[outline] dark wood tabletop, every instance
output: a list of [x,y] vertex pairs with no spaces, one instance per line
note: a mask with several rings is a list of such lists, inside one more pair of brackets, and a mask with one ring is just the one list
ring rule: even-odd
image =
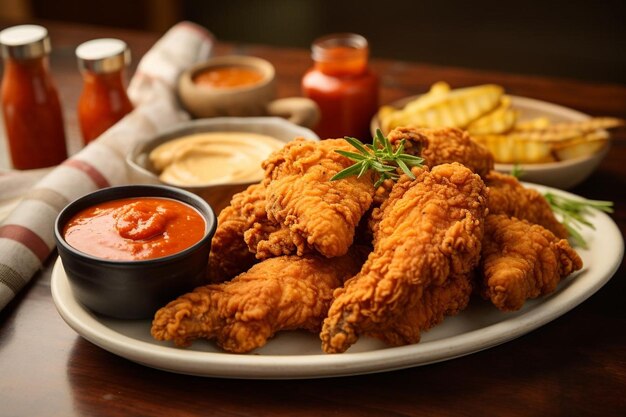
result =
[[[0,416],[238,416],[488,416],[626,416],[626,312],[625,305],[626,269],[623,262],[614,277],[588,300],[556,320],[510,342],[471,355],[426,366],[375,374],[325,379],[297,380],[235,380],[181,375],[145,367],[105,351],[82,338],[65,323],[55,309],[50,290],[51,268],[57,256],[53,253],[44,268],[0,314]],[[510,93],[560,104],[592,115],[626,117],[626,86],[499,73],[372,58],[372,66],[382,78],[381,104],[426,91],[431,84],[443,79],[456,88],[490,82],[500,84]],[[117,37],[128,41],[136,62],[160,35],[47,22],[53,42],[52,67],[65,109],[72,153],[79,148],[75,113],[81,82],[73,51],[80,42],[97,37]],[[611,215],[623,234],[626,229],[626,131],[616,130],[610,152],[598,170],[587,181],[570,191],[588,198],[615,201],[615,213]],[[243,53],[267,58],[277,68],[280,97],[300,95],[299,80],[311,63],[307,50],[251,45],[218,44],[216,54]]]

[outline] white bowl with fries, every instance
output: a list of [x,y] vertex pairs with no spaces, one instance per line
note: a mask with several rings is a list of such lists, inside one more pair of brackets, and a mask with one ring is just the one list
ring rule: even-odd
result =
[[386,133],[394,127],[405,124],[432,127],[454,126],[468,130],[474,139],[491,150],[496,160],[495,169],[500,172],[509,173],[516,171],[522,180],[563,189],[571,188],[585,180],[597,167],[608,152],[610,145],[609,135],[606,129],[623,125],[621,120],[610,118],[592,118],[588,115],[562,106],[530,98],[506,95],[502,86],[488,85],[452,90],[446,83],[435,83],[427,94],[404,98],[381,108],[377,116],[373,118],[371,125],[372,134],[379,127]]

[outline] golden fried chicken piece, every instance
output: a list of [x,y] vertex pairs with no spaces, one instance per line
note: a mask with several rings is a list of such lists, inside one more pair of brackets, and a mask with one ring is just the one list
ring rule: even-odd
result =
[[526,300],[548,294],[554,291],[558,283],[565,277],[582,268],[582,261],[578,254],[570,246],[567,240],[558,238],[550,231],[539,225],[503,215],[490,215],[486,217],[481,266],[483,276],[481,293],[487,298],[500,310],[509,311],[520,309]]
[[427,166],[431,168],[440,164],[457,162],[462,164],[482,177],[486,176],[494,167],[494,158],[489,150],[471,139],[468,133],[460,129],[454,128],[425,128],[399,127],[390,131],[387,137],[392,144],[398,144],[403,138],[405,142],[405,152],[423,157]]
[[262,346],[279,330],[290,329],[304,329],[318,333],[331,301],[333,290],[341,285],[345,279],[356,273],[362,264],[363,257],[353,251],[348,255],[328,260],[318,255],[301,257],[289,256],[268,259],[255,265],[248,271],[226,283],[203,286],[169,303],[157,312],[152,324],[151,335],[158,340],[171,340],[178,346],[188,346],[196,338],[214,339],[219,346],[228,352],[245,353]]
[[560,238],[567,238],[568,234],[567,230],[556,218],[548,203],[542,195],[538,191],[524,187],[515,177],[493,171],[485,177],[485,182],[489,189],[489,195],[488,206],[490,214],[505,214],[511,217],[527,220],[531,223],[538,224],[549,230]]
[[266,215],[263,221],[254,223],[249,229],[244,232],[244,239],[250,251],[254,253],[257,259],[266,259],[272,257],[295,254],[301,255],[312,252],[312,251],[301,238],[300,236],[293,234],[287,227],[271,222]]
[[317,142],[299,139],[288,143],[285,147],[271,155],[262,165],[265,170],[266,200],[266,211],[270,221],[288,228],[290,233],[282,233],[280,237],[289,239],[288,244],[293,244],[297,249],[296,253],[300,255],[312,249],[327,257],[341,256],[347,252],[353,241],[356,226],[363,215],[371,205],[374,193],[372,174],[368,172],[360,178],[354,176],[335,181],[329,181],[338,172],[352,165],[353,161],[336,153],[335,150],[355,151],[351,145],[343,139],[330,139]]
[[486,204],[486,188],[480,177],[458,163],[435,166],[431,172],[424,168],[413,181],[404,175],[392,190],[388,200],[382,206],[382,219],[378,225],[374,249],[358,275],[347,281],[343,288],[338,289],[321,333],[323,350],[330,353],[343,352],[362,334],[370,334],[394,344],[415,343],[419,341],[420,331],[441,320],[444,314],[464,307],[471,288],[471,272],[479,261]]
[[[425,158],[424,164],[430,168],[445,163],[459,162],[482,177],[486,176],[494,167],[494,160],[489,150],[473,140],[465,131],[455,128],[432,128],[398,127],[389,132],[387,137],[394,146],[398,146],[401,141],[405,140],[405,152],[414,155]],[[382,215],[377,206],[387,198],[393,182],[387,181],[377,190],[374,200],[374,208],[371,212],[369,223],[369,232],[375,236],[375,231]]]
[[469,303],[473,290],[473,281],[472,274],[462,274],[455,276],[451,276],[441,285],[430,286],[424,292],[422,298],[415,307],[406,311],[404,315],[398,317],[392,328],[388,328],[381,332],[371,332],[367,334],[382,340],[391,346],[399,346],[419,342],[421,332],[428,330],[443,321],[445,317],[455,315],[466,308]]
[[212,240],[208,272],[210,281],[219,282],[229,279],[246,270],[256,262],[255,256],[250,251],[244,239],[244,232],[250,228],[254,223],[266,223],[265,204],[265,187],[261,184],[255,184],[250,186],[244,191],[234,195],[229,206],[223,209],[218,217],[216,231]]

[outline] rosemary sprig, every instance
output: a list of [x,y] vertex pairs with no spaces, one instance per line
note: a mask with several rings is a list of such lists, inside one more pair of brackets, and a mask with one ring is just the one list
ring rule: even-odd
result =
[[575,244],[587,250],[588,245],[579,231],[584,226],[595,229],[592,223],[585,218],[590,214],[589,209],[593,208],[608,213],[613,213],[613,202],[609,201],[605,201],[584,199],[573,199],[557,195],[547,191],[544,195],[554,213],[561,214],[563,224],[567,229]]
[[397,171],[398,168],[411,179],[415,178],[409,167],[422,166],[423,158],[408,154],[403,153],[405,141],[401,140],[398,146],[395,150],[390,142],[382,133],[380,129],[377,129],[372,144],[364,144],[356,138],[350,137],[343,138],[354,147],[357,152],[352,152],[341,150],[334,150],[339,154],[356,162],[352,165],[332,176],[331,181],[342,179],[355,175],[359,178],[369,170],[373,170],[379,176],[374,186],[377,188],[387,179],[391,179],[395,181],[399,178]]

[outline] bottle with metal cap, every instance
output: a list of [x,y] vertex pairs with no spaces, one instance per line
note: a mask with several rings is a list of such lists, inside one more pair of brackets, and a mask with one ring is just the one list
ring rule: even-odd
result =
[[4,70],[1,88],[2,109],[12,164],[15,169],[32,169],[57,165],[67,158],[67,152],[62,111],[57,90],[50,73],[48,56],[51,49],[50,39],[46,28],[36,25],[21,25],[8,28],[0,31],[0,50],[4,63]]
[[86,144],[98,137],[132,110],[133,106],[127,95],[124,83],[125,70],[130,62],[130,51],[125,42],[117,39],[106,38],[87,41],[76,48],[79,69],[83,75],[84,84],[78,105],[78,118],[84,142]]

